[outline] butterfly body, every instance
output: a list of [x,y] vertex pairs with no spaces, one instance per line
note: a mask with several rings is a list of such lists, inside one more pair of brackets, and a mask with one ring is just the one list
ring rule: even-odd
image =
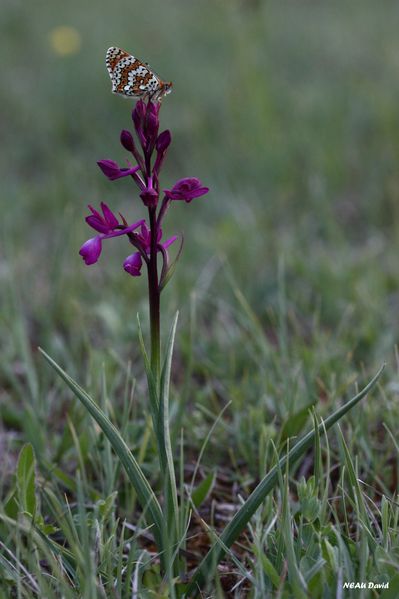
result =
[[129,98],[137,98],[144,99],[148,98],[153,101],[160,101],[166,94],[170,93],[172,86],[172,82],[163,82],[157,74],[145,63],[121,49],[116,47],[112,47],[108,49],[106,56],[106,66],[112,82],[112,92],[119,95]]

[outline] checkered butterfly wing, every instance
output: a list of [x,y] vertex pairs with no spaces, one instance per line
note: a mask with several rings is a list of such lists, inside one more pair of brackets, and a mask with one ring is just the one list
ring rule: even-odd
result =
[[112,84],[112,92],[130,98],[139,98],[143,99],[147,97],[154,99],[159,99],[164,95],[170,91],[171,85],[163,82],[151,69],[148,64],[144,63],[120,48],[112,47],[108,49],[106,56],[106,65]]

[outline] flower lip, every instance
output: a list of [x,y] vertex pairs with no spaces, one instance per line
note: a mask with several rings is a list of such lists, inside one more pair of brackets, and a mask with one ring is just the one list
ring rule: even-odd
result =
[[125,259],[123,263],[123,267],[126,272],[132,276],[141,276],[142,258],[139,252],[136,252]]
[[189,202],[193,199],[202,196],[209,192],[209,188],[202,185],[201,181],[198,179],[193,177],[191,178],[183,178],[176,182],[172,189],[168,190],[164,190],[166,197],[171,200],[183,200]]
[[104,159],[97,162],[98,165],[106,177],[111,180],[115,180],[124,177],[135,174],[139,169],[141,167],[137,166],[128,168],[120,168],[116,162],[106,159]]
[[85,242],[80,248],[79,253],[82,257],[86,265],[91,265],[97,262],[100,256],[102,249],[101,236],[97,236],[90,239]]

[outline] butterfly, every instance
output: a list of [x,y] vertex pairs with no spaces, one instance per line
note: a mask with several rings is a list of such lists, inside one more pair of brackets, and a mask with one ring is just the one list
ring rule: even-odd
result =
[[153,101],[160,101],[163,97],[171,92],[172,86],[172,82],[163,82],[157,74],[153,72],[149,65],[141,61],[120,48],[115,47],[111,47],[107,50],[106,57],[106,66],[112,82],[112,92],[129,98],[131,97],[144,99],[148,98]]

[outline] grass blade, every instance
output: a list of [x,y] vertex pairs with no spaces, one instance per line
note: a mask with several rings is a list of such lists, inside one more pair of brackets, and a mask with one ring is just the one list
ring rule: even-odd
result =
[[[277,462],[277,475],[279,484],[282,494],[282,539],[284,542],[288,576],[294,595],[296,599],[306,599],[308,589],[304,578],[298,566],[293,539],[292,517],[290,508],[288,483],[289,477],[289,460],[286,460],[285,469],[285,476],[283,479],[283,474],[279,466],[280,462]],[[275,454],[277,458],[277,450],[274,448]]]

